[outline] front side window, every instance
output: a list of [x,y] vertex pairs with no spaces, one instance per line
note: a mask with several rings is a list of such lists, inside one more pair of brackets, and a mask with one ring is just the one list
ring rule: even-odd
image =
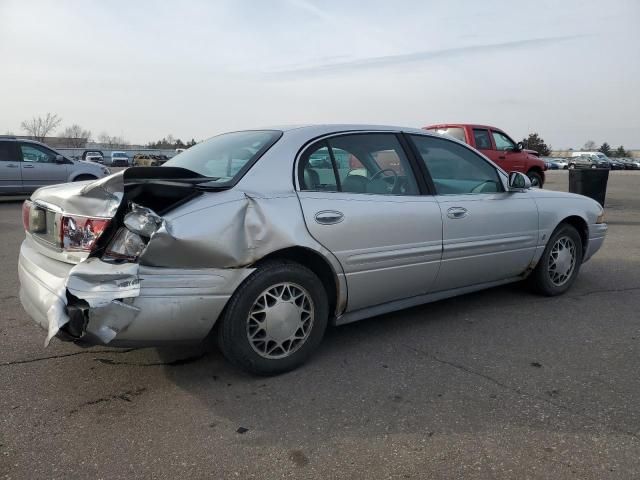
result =
[[55,153],[43,147],[37,145],[25,144],[21,144],[20,148],[21,148],[22,157],[24,162],[41,163],[55,163],[56,155]]
[[492,148],[491,142],[488,130],[484,129],[473,129],[473,131],[475,146],[478,149],[483,149],[488,150]]
[[190,148],[162,165],[187,169],[209,178],[213,182],[222,184],[232,182],[238,177],[243,167],[249,166],[267,151],[282,135],[281,131],[266,130],[262,131],[245,131],[222,134],[200,143]]
[[492,165],[471,150],[457,143],[442,138],[412,135],[412,139],[431,176],[438,195],[465,194],[491,193],[504,191],[497,171]]
[[[367,194],[406,195],[415,195],[419,193],[416,181],[407,158],[395,134],[379,133],[381,134],[359,134],[343,135],[327,139],[309,148],[301,158],[300,168],[302,173],[300,180],[302,190],[325,190]],[[316,179],[320,183],[313,183]]]
[[508,137],[504,134],[502,132],[492,131],[492,135],[496,146],[496,150],[503,151],[510,151],[515,150],[515,145],[513,141]]

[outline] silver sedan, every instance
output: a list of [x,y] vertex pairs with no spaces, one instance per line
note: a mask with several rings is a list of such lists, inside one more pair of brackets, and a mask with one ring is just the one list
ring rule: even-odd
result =
[[329,323],[340,325],[385,313],[523,279],[543,295],[561,295],[573,284],[581,266],[602,246],[607,229],[600,204],[583,196],[531,188],[526,175],[505,172],[475,150],[451,138],[421,130],[378,126],[322,125],[233,132],[217,136],[191,148],[160,167],[136,167],[96,181],[46,187],[35,192],[22,208],[26,238],[21,247],[19,266],[21,305],[47,331],[46,344],[54,337],[80,343],[125,346],[200,341],[213,334],[226,357],[241,368],[261,375],[288,371],[306,361],[319,344]]

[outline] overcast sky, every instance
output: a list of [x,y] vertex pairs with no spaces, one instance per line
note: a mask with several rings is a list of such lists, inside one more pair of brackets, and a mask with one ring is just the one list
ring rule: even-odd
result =
[[578,147],[588,140],[640,148],[640,0],[433,1],[425,0],[284,0],[76,1],[0,0],[0,132],[22,133],[19,122],[36,114],[57,113],[64,119],[62,127],[77,122],[97,135],[105,131],[142,144],[170,133],[182,139],[203,139],[224,131],[275,124],[322,123],[374,123],[415,126],[451,121],[490,124],[500,127],[518,139],[535,130],[555,148]]

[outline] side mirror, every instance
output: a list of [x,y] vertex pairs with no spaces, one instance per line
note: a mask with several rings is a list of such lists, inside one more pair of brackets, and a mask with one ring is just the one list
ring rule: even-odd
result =
[[522,142],[518,142],[515,147],[514,151],[516,152],[520,152],[520,151],[524,150],[524,146]]
[[512,191],[520,191],[525,190],[531,188],[531,182],[529,178],[524,174],[520,172],[510,172],[508,180],[509,189]]
[[60,164],[65,163],[65,160],[63,155],[59,155],[59,154],[55,156],[55,163]]

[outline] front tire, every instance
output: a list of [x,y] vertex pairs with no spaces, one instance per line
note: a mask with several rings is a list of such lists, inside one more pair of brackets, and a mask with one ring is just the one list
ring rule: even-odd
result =
[[260,375],[275,375],[292,370],[304,363],[318,347],[324,335],[328,320],[328,299],[323,284],[313,272],[300,264],[280,261],[264,263],[236,290],[226,307],[218,329],[218,342],[220,350],[231,363],[248,372]]
[[583,247],[581,238],[576,228],[563,222],[552,234],[538,263],[528,280],[533,289],[539,293],[548,296],[555,296],[565,293],[573,284],[579,272],[583,256]]

